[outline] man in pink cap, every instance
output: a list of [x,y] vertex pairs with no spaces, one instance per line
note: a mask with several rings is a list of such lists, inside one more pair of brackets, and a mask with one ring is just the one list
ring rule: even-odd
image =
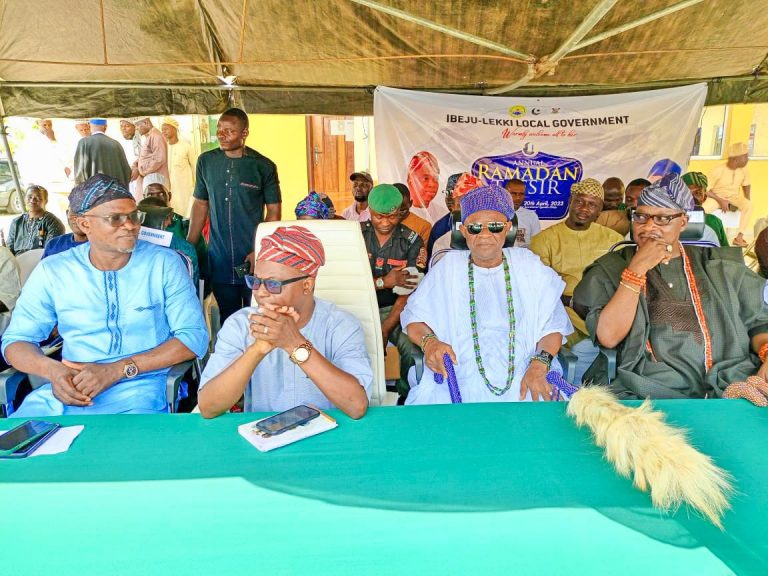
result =
[[318,238],[304,227],[292,226],[279,228],[262,240],[253,275],[244,277],[257,303],[256,308],[244,308],[229,317],[219,332],[215,349],[202,375],[198,400],[201,413],[208,418],[225,413],[245,393],[245,411],[282,411],[300,404],[311,404],[321,409],[338,408],[354,419],[365,415],[373,383],[373,374],[362,329],[357,319],[329,302],[313,297],[317,271],[325,262],[324,248]]

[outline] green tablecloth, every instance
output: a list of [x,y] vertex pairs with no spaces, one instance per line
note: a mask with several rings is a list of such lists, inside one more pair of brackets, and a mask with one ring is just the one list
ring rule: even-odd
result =
[[[237,425],[257,418],[254,414],[227,415],[209,422],[196,415],[70,417],[54,419],[66,425],[85,424],[85,429],[66,454],[0,462],[0,573],[6,576],[260,574],[402,574],[644,574],[768,574],[768,460],[764,441],[768,436],[768,413],[741,401],[698,401],[657,401],[673,423],[690,428],[692,442],[735,476],[739,492],[725,520],[725,533],[684,509],[668,518],[651,509],[649,496],[634,490],[628,480],[618,477],[586,434],[564,415],[565,404],[512,404],[377,408],[357,422],[338,414],[339,429],[263,455],[237,434]],[[0,428],[11,428],[14,420],[0,420]]]

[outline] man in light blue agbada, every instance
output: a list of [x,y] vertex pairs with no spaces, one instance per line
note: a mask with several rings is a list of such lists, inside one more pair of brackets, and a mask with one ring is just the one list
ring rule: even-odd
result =
[[[31,393],[13,415],[19,417],[35,417],[68,414],[153,413],[166,411],[165,376],[171,366],[204,354],[208,343],[208,335],[197,296],[186,268],[177,254],[166,248],[137,240],[142,216],[128,190],[114,178],[97,174],[76,187],[70,195],[70,209],[89,242],[42,260],[29,277],[2,342],[3,356],[18,370],[44,378],[47,383]],[[37,343],[45,339],[56,325],[63,339],[62,362],[44,356]]]
[[361,325],[354,316],[331,303],[314,296],[315,281],[320,267],[325,263],[325,252],[319,239],[306,228],[290,226],[278,228],[262,240],[253,275],[244,277],[258,304],[256,308],[243,308],[228,318],[218,333],[216,347],[202,375],[198,398],[201,414],[208,418],[223,414],[244,394],[246,411],[283,411],[300,404],[311,404],[320,409],[338,408],[353,419],[365,415],[373,383],[373,374]]

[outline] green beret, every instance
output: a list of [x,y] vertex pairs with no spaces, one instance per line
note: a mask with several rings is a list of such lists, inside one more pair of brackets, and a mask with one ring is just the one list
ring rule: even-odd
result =
[[371,210],[381,214],[390,214],[401,207],[403,200],[403,196],[399,190],[394,186],[390,184],[379,184],[371,189],[368,198],[368,203]]

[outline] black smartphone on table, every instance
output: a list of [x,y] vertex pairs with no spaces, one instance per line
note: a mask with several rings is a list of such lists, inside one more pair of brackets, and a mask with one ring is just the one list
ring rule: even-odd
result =
[[320,411],[314,408],[304,405],[300,405],[286,411],[258,422],[253,426],[262,432],[268,435],[277,435],[307,423],[320,415]]
[[22,458],[28,456],[48,439],[54,433],[60,428],[59,424],[35,420],[30,420],[0,435],[0,458]]

